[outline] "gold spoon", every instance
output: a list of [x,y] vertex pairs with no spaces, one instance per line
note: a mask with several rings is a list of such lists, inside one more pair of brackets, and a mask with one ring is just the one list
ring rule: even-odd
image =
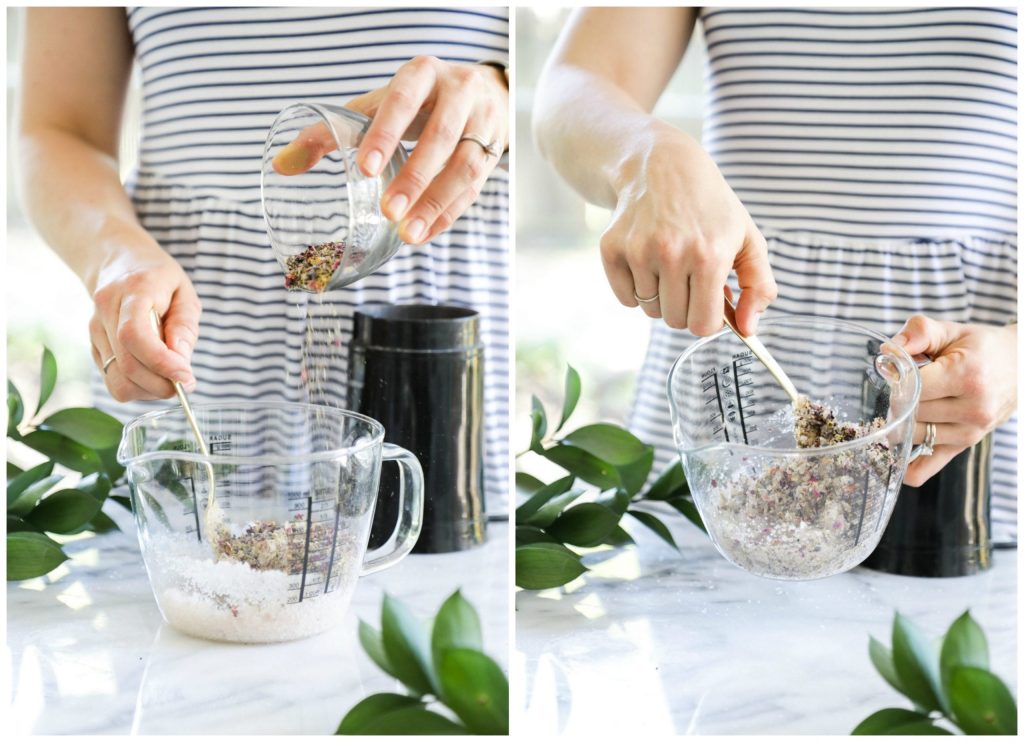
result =
[[779,383],[795,405],[800,396],[791,380],[782,368],[759,339],[755,335],[745,336],[740,332],[736,322],[735,307],[729,299],[724,297],[724,309],[725,323],[733,332],[752,352],[761,362]]
[[[223,524],[224,518],[223,512],[215,501],[215,477],[212,465],[207,460],[204,464],[209,482],[209,491],[205,516],[205,520],[207,540],[213,543],[213,538],[219,527]],[[171,380],[202,457],[209,457],[210,453],[204,437],[201,433],[183,385],[177,381]],[[159,338],[163,341],[163,336],[160,315],[154,307],[150,314],[151,323]]]

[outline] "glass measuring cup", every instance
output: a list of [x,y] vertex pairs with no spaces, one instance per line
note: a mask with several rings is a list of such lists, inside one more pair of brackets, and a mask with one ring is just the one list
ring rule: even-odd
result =
[[[312,288],[300,281],[292,284],[291,288],[314,292],[346,286],[373,272],[394,255],[402,244],[395,224],[386,218],[381,211],[381,195],[407,159],[407,153],[400,143],[378,177],[365,176],[354,159],[371,120],[355,111],[323,103],[299,102],[288,106],[277,116],[266,138],[261,167],[261,201],[271,247],[285,274],[289,274],[289,259],[298,256],[311,247],[335,243],[341,246],[340,259],[325,287]],[[284,148],[297,141],[301,147],[289,150],[287,174],[280,173],[274,159]],[[319,160],[306,170],[306,164],[321,154]]]
[[758,337],[789,374],[798,389],[835,410],[840,421],[855,423],[881,418],[878,429],[859,439],[821,448],[798,448],[794,437],[792,405],[788,396],[733,332],[725,330],[695,343],[676,360],[669,374],[668,389],[674,436],[693,497],[715,546],[731,562],[757,575],[780,579],[816,579],[849,570],[865,559],[876,546],[891,515],[907,464],[920,449],[912,450],[913,416],[920,394],[920,377],[916,363],[898,347],[881,354],[878,347],[888,339],[878,333],[845,321],[797,317],[774,317],[759,323]]
[[[422,470],[416,458],[403,448],[383,443],[384,429],[376,420],[354,413],[323,406],[277,402],[241,402],[194,406],[193,411],[207,442],[209,457],[199,454],[181,407],[150,413],[132,420],[124,429],[117,460],[125,466],[144,560],[159,609],[167,623],[185,633],[203,638],[237,642],[273,642],[300,638],[328,630],[343,620],[359,576],[392,566],[411,550],[420,532],[423,507]],[[388,544],[366,553],[382,460],[394,460],[402,467],[398,526]],[[224,517],[209,523],[205,517],[211,467],[216,481],[216,499]]]

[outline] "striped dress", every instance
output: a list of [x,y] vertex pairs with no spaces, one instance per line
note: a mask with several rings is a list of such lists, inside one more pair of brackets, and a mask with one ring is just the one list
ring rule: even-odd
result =
[[[353,311],[365,302],[442,303],[470,307],[480,312],[485,366],[485,408],[486,490],[489,514],[506,513],[508,481],[509,268],[507,172],[496,169],[477,200],[452,228],[424,247],[405,247],[378,272],[349,287],[317,296],[285,290],[282,271],[271,252],[260,206],[259,176],[264,139],[278,111],[299,99],[343,105],[348,99],[385,85],[401,65],[417,55],[433,55],[451,62],[508,61],[509,25],[506,9],[163,8],[129,8],[127,16],[142,81],[142,133],[138,163],[126,185],[141,223],[186,270],[203,302],[203,313],[192,365],[199,384],[193,398],[196,403],[258,398],[304,401],[299,378],[308,310],[317,333],[340,329],[340,348],[349,346]],[[317,401],[344,408],[346,401],[347,354],[341,352]],[[166,402],[119,404],[111,400],[98,373],[91,384],[100,408],[124,419],[170,403]]]
[[[700,14],[707,46],[707,103],[703,143],[765,236],[780,296],[769,311],[845,319],[892,336],[912,313],[958,322],[1005,326],[1017,318],[1016,12],[1008,9],[704,9]],[[639,382],[631,423],[639,436],[658,443],[657,461],[663,467],[675,456],[664,383],[672,363],[694,339],[688,332],[674,331],[656,321]],[[1016,539],[1016,415],[995,433],[993,469],[993,527],[995,540]]]

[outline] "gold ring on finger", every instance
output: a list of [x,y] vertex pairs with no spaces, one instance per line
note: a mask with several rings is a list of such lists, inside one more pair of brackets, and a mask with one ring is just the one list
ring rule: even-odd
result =
[[111,364],[117,360],[116,354],[112,356],[104,361],[102,365],[102,371],[104,375],[106,375]]
[[659,293],[657,293],[653,296],[649,298],[642,298],[634,291],[633,295],[636,300],[640,303],[644,304],[653,302],[659,300]]

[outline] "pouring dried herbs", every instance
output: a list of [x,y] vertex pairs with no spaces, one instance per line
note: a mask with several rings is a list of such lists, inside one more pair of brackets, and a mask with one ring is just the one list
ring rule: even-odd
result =
[[279,570],[289,574],[301,573],[304,567],[309,568],[309,562],[317,562],[330,547],[334,532],[332,525],[325,523],[312,523],[308,529],[302,514],[297,514],[294,519],[282,525],[272,520],[258,520],[248,524],[242,533],[236,534],[226,525],[218,526],[213,539],[213,548],[215,559],[242,562],[258,570]]
[[[857,423],[839,421],[833,408],[802,396],[793,406],[793,430],[798,448],[823,449],[819,455],[771,455],[752,462],[751,470],[719,488],[719,543],[732,560],[755,573],[776,577],[806,579],[834,574],[854,566],[865,558],[873,545],[867,534],[876,527],[891,486],[891,471],[896,458],[885,440],[831,453],[826,447],[862,438],[882,428],[884,418]],[[718,488],[719,482],[713,479],[712,488]]]
[[320,293],[326,290],[335,272],[340,265],[345,248],[344,242],[337,241],[308,246],[303,252],[288,257],[286,263],[285,287],[291,290],[303,290]]

